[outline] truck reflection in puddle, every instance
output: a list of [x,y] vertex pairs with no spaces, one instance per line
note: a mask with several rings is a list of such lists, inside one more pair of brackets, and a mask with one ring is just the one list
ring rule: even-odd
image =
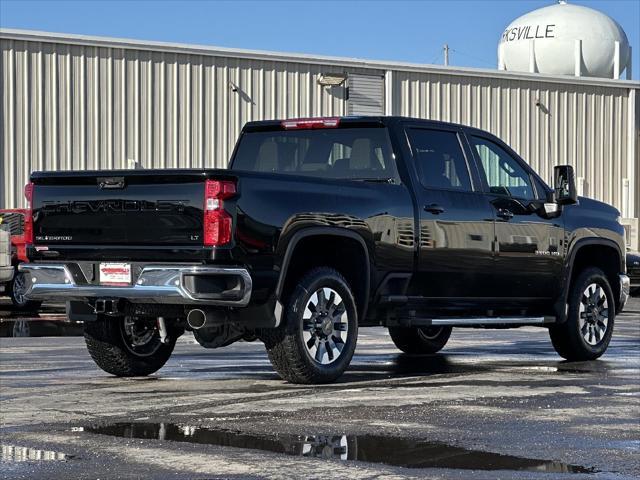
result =
[[552,461],[526,458],[481,451],[477,451],[426,440],[376,435],[303,435],[281,434],[254,434],[168,423],[117,423],[108,425],[74,428],[87,432],[118,437],[183,442],[260,450],[289,455],[340,460],[356,460],[412,468],[433,468],[495,470],[513,470],[558,473],[596,473],[595,469]]
[[54,336],[75,336],[82,335],[83,328],[81,323],[69,321],[65,312],[65,306],[58,304],[45,304],[37,310],[32,311],[23,309],[13,306],[9,300],[4,299],[0,299],[0,337],[31,337]]

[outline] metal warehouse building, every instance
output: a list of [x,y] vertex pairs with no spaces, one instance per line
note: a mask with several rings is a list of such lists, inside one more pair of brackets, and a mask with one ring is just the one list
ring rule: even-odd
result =
[[631,246],[637,248],[640,211],[640,83],[625,80],[561,77],[490,70],[275,53],[0,29],[2,51],[0,137],[0,209],[23,206],[22,188],[32,170],[69,170],[133,168],[225,167],[242,125],[249,120],[278,118],[370,114],[403,115],[462,123],[485,129],[504,139],[550,183],[554,165],[568,163],[575,166],[580,193],[613,204],[623,213]]

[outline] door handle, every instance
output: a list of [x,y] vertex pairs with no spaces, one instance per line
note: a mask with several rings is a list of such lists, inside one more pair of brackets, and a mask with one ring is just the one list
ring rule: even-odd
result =
[[441,206],[437,204],[432,204],[428,205],[425,205],[424,208],[425,211],[431,213],[435,215],[440,215],[438,214],[444,213],[445,209]]
[[503,220],[507,221],[511,220],[514,216],[513,212],[509,210],[504,208],[501,208],[497,210],[497,215],[498,217],[503,219]]

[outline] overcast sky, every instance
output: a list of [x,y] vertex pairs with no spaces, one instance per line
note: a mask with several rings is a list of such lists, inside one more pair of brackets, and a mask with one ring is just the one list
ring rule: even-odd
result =
[[[347,1],[124,1],[58,1],[0,0],[0,26],[4,28],[32,29],[58,32],[213,45],[217,46],[425,63],[443,63],[442,45],[447,42],[451,48],[450,59],[452,65],[490,68],[496,68],[496,48],[501,33],[512,20],[534,9],[554,4],[553,0],[515,0]],[[569,2],[598,9],[613,17],[625,30],[633,49],[634,79],[640,79],[640,0],[577,0]]]

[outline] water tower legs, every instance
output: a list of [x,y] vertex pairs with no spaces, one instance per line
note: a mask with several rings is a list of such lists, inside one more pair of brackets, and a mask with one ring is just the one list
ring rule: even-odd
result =
[[537,70],[536,60],[535,55],[535,40],[530,40],[529,43],[529,72],[532,73],[538,73]]
[[498,69],[501,70],[506,70],[506,68],[504,60],[503,47],[504,43],[500,42],[498,48]]
[[575,39],[574,56],[574,76],[578,77],[582,76],[582,39]]

